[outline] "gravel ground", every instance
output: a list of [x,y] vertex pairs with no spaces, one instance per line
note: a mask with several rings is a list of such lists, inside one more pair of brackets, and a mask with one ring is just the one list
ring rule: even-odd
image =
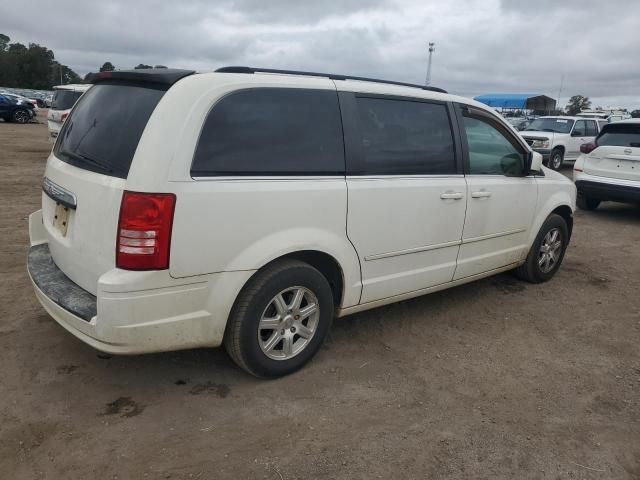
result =
[[574,235],[561,271],[550,283],[528,285],[507,274],[335,321],[330,339],[313,362],[297,374],[276,381],[258,381],[236,368],[221,348],[105,359],[60,328],[37,303],[24,268],[28,247],[27,214],[39,208],[41,180],[49,147],[45,124],[18,125],[0,122],[0,194],[2,199],[0,261],[0,477],[11,479],[163,478],[184,479],[261,478],[279,480],[319,478],[586,479],[640,479],[640,208],[607,202],[595,212],[577,212]]

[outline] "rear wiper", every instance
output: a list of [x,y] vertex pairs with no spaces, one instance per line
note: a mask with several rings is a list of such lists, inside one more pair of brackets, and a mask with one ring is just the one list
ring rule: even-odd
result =
[[112,173],[114,169],[102,163],[87,156],[65,150],[61,150],[60,153],[73,159],[80,162],[85,162],[93,165],[108,173]]

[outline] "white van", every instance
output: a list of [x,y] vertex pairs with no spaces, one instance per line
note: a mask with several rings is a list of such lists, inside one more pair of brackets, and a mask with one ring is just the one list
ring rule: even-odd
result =
[[51,102],[51,106],[48,113],[47,118],[50,142],[55,143],[57,137],[64,122],[68,116],[73,106],[84,92],[88,90],[91,85],[83,84],[69,84],[65,85],[54,86],[54,93]]
[[210,73],[165,69],[109,72],[99,75],[71,112],[47,161],[41,210],[31,215],[28,268],[38,299],[55,320],[79,338],[103,352],[127,354],[224,345],[238,365],[255,376],[282,376],[301,367],[317,352],[334,318],[440,290],[514,268],[526,281],[548,281],[559,268],[571,234],[576,188],[563,176],[541,166],[541,159],[499,116],[478,102],[444,93],[439,89],[335,75],[229,67]]

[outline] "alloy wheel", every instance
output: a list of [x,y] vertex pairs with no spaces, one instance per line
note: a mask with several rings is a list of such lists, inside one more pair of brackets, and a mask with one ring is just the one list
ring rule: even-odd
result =
[[542,273],[548,273],[555,267],[559,260],[562,249],[562,242],[561,233],[558,228],[552,228],[544,237],[539,249],[538,258],[538,265]]
[[287,360],[296,356],[308,346],[316,331],[319,323],[320,313],[319,302],[312,291],[302,286],[295,286],[282,291],[272,298],[263,312],[258,325],[258,342],[263,353],[268,357],[274,360]]
[[27,112],[23,110],[19,110],[14,113],[14,120],[18,123],[25,123],[29,120],[29,116]]

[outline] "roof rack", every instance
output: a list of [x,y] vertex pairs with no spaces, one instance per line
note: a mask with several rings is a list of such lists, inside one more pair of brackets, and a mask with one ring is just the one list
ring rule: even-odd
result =
[[318,77],[325,77],[334,80],[353,80],[395,85],[415,88],[442,93],[448,93],[445,90],[437,87],[426,86],[401,82],[384,80],[364,77],[353,76],[337,74],[312,72],[301,71],[258,68],[242,66],[228,66],[219,68],[214,71],[222,73],[242,73],[246,74],[265,73],[295,75]]

